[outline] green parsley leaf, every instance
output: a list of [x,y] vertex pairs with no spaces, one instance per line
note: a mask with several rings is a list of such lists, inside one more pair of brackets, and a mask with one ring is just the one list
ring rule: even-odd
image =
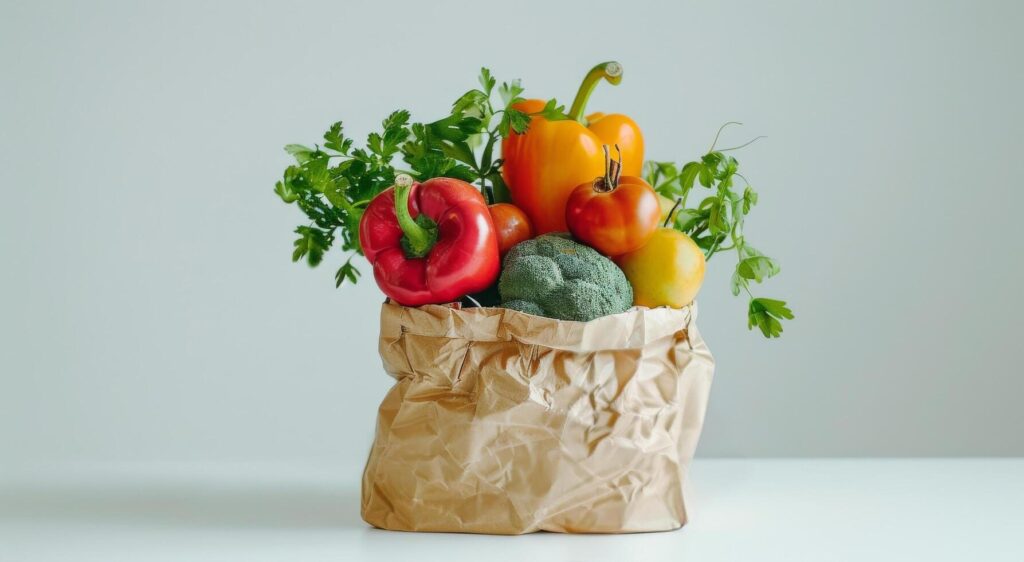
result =
[[387,118],[382,121],[382,127],[386,132],[393,129],[405,127],[408,123],[411,116],[409,111],[405,110],[396,110],[390,114]]
[[743,259],[737,264],[736,271],[742,278],[761,282],[768,278],[778,274],[781,270],[777,263],[769,257],[763,256],[756,256]]
[[498,126],[498,133],[504,138],[509,136],[510,129],[516,133],[521,134],[525,132],[529,126],[531,119],[529,115],[516,109],[508,108],[504,112]]
[[681,208],[676,212],[675,219],[675,228],[685,233],[694,230],[700,224],[708,220],[710,214],[708,210],[691,209]]
[[290,144],[285,146],[285,151],[292,155],[300,165],[309,161],[317,151],[300,144]]
[[516,79],[509,83],[503,83],[498,89],[499,95],[502,101],[503,106],[507,108],[507,107],[520,100],[519,96],[525,90],[521,85],[520,80]]
[[680,174],[675,164],[671,162],[655,162],[656,166],[660,175],[670,178],[674,178]]
[[344,264],[338,269],[335,275],[336,284],[336,288],[339,288],[346,280],[353,284],[357,284],[358,278],[361,274],[359,270],[351,263],[356,254],[351,254]]
[[351,205],[346,195],[347,188],[351,185],[348,178],[342,176],[330,182],[326,187],[323,192],[327,200],[336,207],[343,208]]
[[725,233],[729,231],[731,227],[728,218],[728,214],[727,207],[719,197],[713,197],[708,209],[708,229],[713,234]]
[[709,188],[712,186],[714,179],[714,168],[710,167],[706,164],[698,164],[699,167],[697,173],[699,182],[703,187]]
[[305,256],[309,265],[313,267],[317,266],[322,261],[324,254],[329,247],[331,242],[328,233],[314,227],[300,226],[294,231],[301,236],[294,243],[294,250],[292,256],[292,261],[297,262]]
[[464,141],[474,134],[480,133],[483,123],[481,119],[474,117],[465,117],[461,115],[452,115],[443,119],[433,122],[426,126],[429,134],[442,140],[451,141]]
[[738,170],[738,162],[731,156],[718,152],[711,152],[702,157],[702,161],[705,166],[714,179],[723,180],[733,175]]
[[536,113],[532,114],[533,115],[542,117],[550,121],[565,120],[570,119],[563,105],[558,105],[556,99],[553,98],[548,100],[542,110]]
[[294,202],[298,199],[298,195],[291,187],[291,186],[282,181],[276,182],[274,191],[285,203],[290,204]]
[[683,189],[686,190],[692,189],[693,186],[702,166],[697,162],[687,162],[680,171],[680,184]]
[[483,89],[486,96],[489,97],[496,83],[496,79],[491,74],[490,70],[486,67],[482,67],[480,72],[479,81]]
[[325,133],[323,137],[325,141],[324,147],[347,155],[353,141],[344,137],[342,122],[338,121],[331,125],[330,129]]
[[313,158],[305,163],[302,167],[302,171],[303,175],[313,189],[322,193],[328,188],[331,182],[327,169],[328,167],[328,159],[325,153],[319,153],[318,156]]
[[471,108],[477,108],[488,101],[489,96],[485,93],[479,90],[474,89],[467,92],[454,102],[452,108],[452,115],[460,115]]
[[745,278],[739,275],[738,271],[734,270],[730,280],[730,286],[733,296],[738,296],[742,289],[746,288],[748,284]]
[[757,256],[761,256],[765,255],[754,247],[748,244],[745,241],[739,249],[739,253],[741,258],[745,258]]
[[792,311],[786,306],[786,302],[778,300],[763,298],[755,298],[750,301],[748,312],[748,330],[756,326],[760,329],[764,336],[768,338],[779,337],[783,331],[780,319],[794,319]]
[[757,204],[758,198],[757,193],[749,186],[747,186],[744,191],[742,196],[743,206],[743,213],[748,214],[753,206]]

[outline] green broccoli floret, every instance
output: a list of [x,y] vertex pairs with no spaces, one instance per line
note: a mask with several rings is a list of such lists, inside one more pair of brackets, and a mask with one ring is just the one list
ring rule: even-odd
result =
[[531,314],[565,320],[588,321],[601,316],[623,312],[632,306],[633,297],[632,288],[622,271],[610,260],[591,248],[573,241],[564,234],[548,234],[521,243],[513,247],[504,258],[503,269],[498,285],[502,306]]

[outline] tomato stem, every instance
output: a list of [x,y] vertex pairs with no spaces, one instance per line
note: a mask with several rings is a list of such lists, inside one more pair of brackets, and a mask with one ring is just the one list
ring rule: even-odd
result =
[[395,178],[394,194],[396,219],[404,235],[403,245],[409,257],[416,258],[426,256],[435,243],[437,235],[436,228],[427,216],[420,215],[417,219],[413,219],[409,211],[409,199],[414,178],[406,174],[400,174]]
[[604,176],[596,178],[594,185],[594,191],[605,193],[617,189],[621,176],[622,160],[621,151],[616,143],[615,147],[617,154],[617,160],[612,160],[609,152],[608,145],[602,145],[605,158],[605,167]]
[[622,65],[615,61],[608,61],[595,66],[588,72],[579,88],[568,115],[572,119],[582,124],[587,125],[584,113],[586,105],[597,84],[603,79],[615,86],[621,82],[623,71]]

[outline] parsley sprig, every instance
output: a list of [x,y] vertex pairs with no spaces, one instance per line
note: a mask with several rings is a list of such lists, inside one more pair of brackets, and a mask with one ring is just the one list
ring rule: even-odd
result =
[[[715,150],[720,133],[726,126],[739,123],[730,122],[722,126],[707,153],[698,160],[688,162],[680,167],[670,162],[645,162],[645,179],[663,196],[675,199],[676,205],[669,219],[673,227],[689,235],[704,252],[709,261],[716,253],[734,250],[738,259],[731,280],[731,290],[735,297],[744,291],[749,298],[748,311],[748,329],[758,328],[766,338],[779,337],[783,330],[781,320],[795,318],[785,301],[754,296],[751,290],[751,282],[760,283],[782,271],[777,262],[749,244],[743,230],[746,217],[758,200],[758,195],[739,171],[739,162],[727,152],[746,146],[751,143],[725,149]],[[688,206],[690,196],[697,184],[709,191],[696,205]],[[742,191],[733,183],[737,177],[743,181]]]
[[[523,89],[518,79],[500,85],[487,68],[482,68],[479,79],[480,86],[465,93],[454,102],[448,116],[429,123],[410,123],[410,113],[405,110],[395,111],[382,122],[380,131],[369,133],[363,148],[354,148],[354,140],[344,134],[342,121],[336,122],[323,134],[323,142],[310,147],[299,144],[289,144],[284,148],[297,162],[284,170],[283,178],[276,183],[274,191],[285,203],[297,205],[310,222],[295,229],[298,239],[294,242],[293,261],[305,259],[310,266],[319,266],[329,248],[338,245],[350,255],[335,274],[336,286],[357,281],[361,273],[352,262],[355,255],[362,253],[358,237],[359,220],[370,200],[393,184],[398,173],[408,173],[420,181],[443,176],[479,183],[489,202],[507,200],[507,189],[501,177],[501,160],[495,157],[495,146],[512,131],[523,133],[528,128],[531,116],[511,106],[521,101]],[[566,119],[564,109],[551,99],[538,114],[550,119]],[[395,157],[400,157],[407,169],[398,167]],[[500,99],[500,106],[493,101],[495,93]]]

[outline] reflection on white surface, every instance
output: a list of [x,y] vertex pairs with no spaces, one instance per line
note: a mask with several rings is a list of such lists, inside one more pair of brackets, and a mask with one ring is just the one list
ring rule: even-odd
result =
[[619,536],[538,534],[518,537],[387,532],[369,528],[360,519],[357,469],[253,465],[106,466],[58,470],[0,472],[0,561],[101,560],[159,561],[286,560],[291,562],[413,559],[417,561],[501,560],[531,561],[790,560],[1024,560],[1024,547],[1013,537],[1024,525],[1024,460],[698,460],[692,470],[688,502],[692,522],[677,532]]

